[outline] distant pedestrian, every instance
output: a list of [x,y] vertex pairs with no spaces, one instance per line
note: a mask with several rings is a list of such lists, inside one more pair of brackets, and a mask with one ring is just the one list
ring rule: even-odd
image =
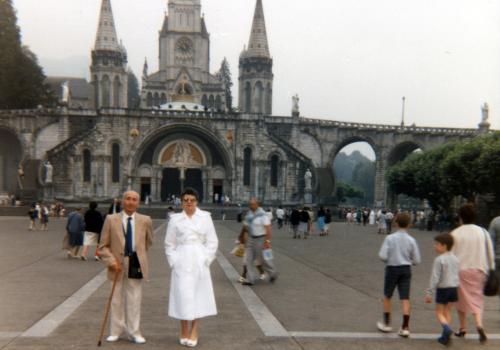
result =
[[385,234],[388,232],[387,229],[386,211],[384,209],[378,216],[378,234]]
[[332,214],[330,210],[331,209],[326,209],[325,218],[325,222],[324,233],[325,235],[329,235],[330,231],[330,227],[332,220]]
[[474,224],[476,219],[476,211],[474,205],[470,204],[465,204],[459,210],[459,214],[461,226],[452,231],[451,235],[454,239],[453,253],[456,255],[460,262],[460,266],[459,277],[460,281],[459,292],[459,300],[457,304],[457,308],[460,322],[460,328],[456,335],[462,338],[466,333],[466,314],[471,313],[474,318],[480,342],[483,343],[487,341],[487,337],[483,327],[483,322],[482,318],[484,309],[484,299],[483,290],[489,270],[495,270],[495,262],[492,242],[489,234],[482,228]]
[[407,338],[410,334],[409,324],[410,318],[410,292],[412,272],[410,266],[419,264],[421,260],[419,249],[415,239],[408,234],[411,219],[408,213],[399,213],[395,220],[398,230],[394,233],[386,237],[380,250],[379,257],[386,263],[385,273],[383,309],[384,307],[383,320],[377,323],[378,329],[383,332],[388,332],[392,331],[391,325],[391,299],[397,286],[403,310],[403,318],[402,325],[397,335]]
[[[394,215],[390,210],[388,210],[385,216],[386,224],[387,235],[388,233],[389,235],[392,231],[392,225],[394,217]],[[410,226],[411,224],[411,217],[410,219]]]
[[120,213],[121,211],[121,203],[120,199],[116,198],[115,198],[110,206],[109,211],[108,209],[108,214],[113,214]]
[[500,216],[498,216],[492,220],[489,226],[489,231],[493,245],[493,249],[498,255],[500,252],[499,242],[500,240]]
[[278,229],[281,229],[283,226],[284,221],[285,217],[285,212],[281,205],[280,205],[276,211],[276,220],[277,218]]
[[325,234],[325,219],[326,213],[323,206],[321,206],[317,213],[317,226],[319,233],[320,236],[324,236]]
[[97,209],[98,205],[96,202],[90,202],[89,207],[84,216],[85,224],[84,247],[81,254],[81,260],[87,260],[87,256],[89,247],[95,247],[94,258],[96,261],[100,260],[97,247],[99,242],[101,233],[103,226],[104,221],[101,213]]
[[73,212],[68,215],[66,230],[69,237],[69,244],[70,248],[68,251],[68,258],[82,258],[79,255],[80,248],[81,248],[84,242],[85,222],[82,213],[82,208],[80,207]]
[[300,216],[298,230],[298,238],[300,239],[302,234],[304,239],[307,239],[309,235],[311,221],[310,216],[307,210],[308,209],[304,207],[300,212]]
[[36,206],[34,202],[30,207],[29,211],[28,212],[28,216],[30,221],[29,226],[29,231],[36,230],[36,220],[37,216],[35,208]]
[[438,340],[442,345],[448,345],[450,341],[450,337],[453,333],[451,326],[451,309],[453,304],[458,301],[459,269],[459,263],[458,259],[451,251],[454,242],[453,237],[449,234],[441,234],[434,239],[434,249],[439,255],[435,258],[431,275],[430,283],[425,300],[428,303],[432,303],[433,295],[435,295],[436,309],[436,316],[438,321],[442,327],[442,333]]
[[[298,233],[298,229],[300,224],[300,211],[296,208],[294,208],[291,213],[290,216],[290,222],[293,235],[293,239],[296,239],[299,232]],[[300,235],[299,233],[299,237],[300,239]]]
[[45,204],[41,204],[40,207],[40,214],[41,219],[40,220],[41,226],[41,230],[43,231],[47,231],[48,229],[49,218],[50,212],[48,206]]

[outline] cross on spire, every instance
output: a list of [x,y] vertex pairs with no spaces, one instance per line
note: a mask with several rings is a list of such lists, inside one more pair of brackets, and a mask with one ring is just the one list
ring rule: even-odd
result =
[[99,21],[94,50],[102,50],[117,51],[121,51],[121,47],[117,37],[114,19],[111,4],[111,0],[102,0]]

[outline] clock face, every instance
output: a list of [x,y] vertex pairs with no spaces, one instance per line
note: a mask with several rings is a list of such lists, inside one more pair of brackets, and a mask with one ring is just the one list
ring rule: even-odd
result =
[[193,48],[193,44],[191,40],[189,38],[183,37],[178,40],[176,44],[176,51],[180,54],[184,56],[192,56]]

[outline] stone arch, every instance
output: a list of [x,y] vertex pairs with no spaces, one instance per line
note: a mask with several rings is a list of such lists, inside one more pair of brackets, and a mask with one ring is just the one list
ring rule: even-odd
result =
[[122,103],[122,96],[121,92],[122,88],[122,84],[120,80],[119,76],[115,76],[113,83],[113,105],[116,109],[117,108],[121,107]]
[[0,127],[0,138],[3,142],[0,142],[0,192],[4,192],[15,193],[18,188],[18,167],[22,164],[24,156],[24,148],[22,142],[14,131],[9,128]]
[[110,79],[108,75],[104,75],[102,78],[101,83],[101,106],[104,107],[110,107],[111,105],[111,83]]
[[418,149],[424,149],[421,145],[416,142],[412,141],[406,141],[399,143],[392,148],[389,152],[387,159],[387,165],[390,167],[403,160],[411,153]]
[[371,138],[362,136],[348,136],[340,141],[334,148],[332,152],[329,157],[328,164],[329,166],[333,166],[333,162],[340,151],[347,146],[351,144],[359,142],[363,142],[367,143],[371,147],[374,152],[377,160],[379,157],[379,148],[376,144]]

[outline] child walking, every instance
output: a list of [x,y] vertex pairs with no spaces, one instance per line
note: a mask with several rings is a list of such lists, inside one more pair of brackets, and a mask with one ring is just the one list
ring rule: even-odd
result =
[[397,230],[385,238],[379,253],[381,260],[385,262],[386,266],[385,270],[383,311],[383,321],[377,322],[377,328],[382,332],[391,332],[391,299],[397,286],[399,296],[402,304],[403,314],[402,326],[397,334],[402,337],[409,337],[410,333],[409,325],[410,315],[410,296],[411,278],[412,274],[411,269],[411,265],[418,265],[421,261],[419,249],[415,239],[408,234],[408,230],[412,219],[408,213],[404,212],[398,214],[395,219]]
[[453,237],[449,234],[441,234],[435,238],[434,246],[435,250],[439,255],[435,258],[432,271],[429,288],[425,299],[426,303],[432,303],[433,294],[435,293],[436,311],[436,317],[442,327],[442,333],[437,342],[447,346],[451,340],[451,336],[453,332],[450,326],[451,320],[451,310],[453,303],[458,302],[459,268],[459,259],[451,252],[454,242]]

